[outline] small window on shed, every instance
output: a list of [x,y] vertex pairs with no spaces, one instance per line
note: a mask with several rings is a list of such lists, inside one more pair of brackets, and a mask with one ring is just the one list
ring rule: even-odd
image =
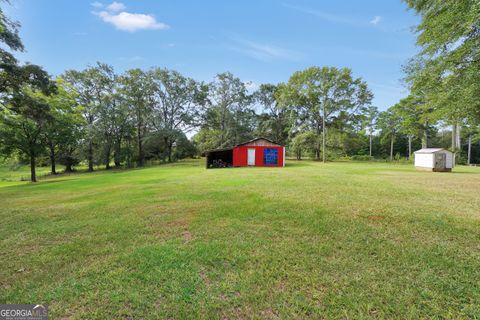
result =
[[265,148],[264,151],[264,164],[267,165],[277,165],[278,163],[278,149],[276,148]]

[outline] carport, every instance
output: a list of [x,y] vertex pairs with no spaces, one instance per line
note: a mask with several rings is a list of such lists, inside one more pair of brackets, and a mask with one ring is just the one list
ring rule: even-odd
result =
[[226,149],[222,149],[210,150],[205,152],[206,160],[206,168],[214,168],[233,167],[233,148],[224,148]]

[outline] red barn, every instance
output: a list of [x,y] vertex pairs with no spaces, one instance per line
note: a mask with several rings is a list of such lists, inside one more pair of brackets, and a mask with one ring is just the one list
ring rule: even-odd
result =
[[281,167],[285,166],[285,147],[265,138],[257,138],[230,148],[211,150],[206,152],[206,168],[233,167],[258,166],[277,167]]

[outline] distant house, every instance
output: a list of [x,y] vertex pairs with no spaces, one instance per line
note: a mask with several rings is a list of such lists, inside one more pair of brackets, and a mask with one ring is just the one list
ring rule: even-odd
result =
[[414,152],[415,158],[415,166],[418,170],[422,170],[438,172],[450,172],[454,165],[454,160],[453,153],[447,150],[440,148],[425,148]]
[[206,168],[232,167],[258,166],[265,167],[281,167],[285,166],[285,147],[265,138],[258,138],[227,148],[205,151],[206,159]]

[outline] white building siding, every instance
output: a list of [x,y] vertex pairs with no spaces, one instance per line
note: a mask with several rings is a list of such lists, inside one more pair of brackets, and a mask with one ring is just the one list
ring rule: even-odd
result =
[[434,166],[434,154],[415,154],[415,165],[416,167],[433,168]]
[[453,168],[453,154],[451,153],[446,153],[446,168],[451,168],[449,169]]
[[425,148],[415,152],[415,167],[422,169],[432,169],[432,171],[452,171],[454,164],[454,160],[453,153],[447,150],[440,148]]

